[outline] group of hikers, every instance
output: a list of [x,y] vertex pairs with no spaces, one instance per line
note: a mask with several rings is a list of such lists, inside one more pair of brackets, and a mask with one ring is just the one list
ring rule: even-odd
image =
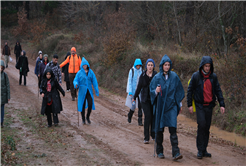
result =
[[[127,85],[127,96],[125,105],[130,108],[128,115],[128,122],[132,123],[132,117],[136,108],[138,108],[138,126],[144,126],[144,144],[149,144],[150,136],[155,142],[155,150],[157,157],[161,159],[165,158],[163,152],[163,138],[164,128],[168,127],[170,135],[170,140],[172,147],[172,156],[174,160],[182,159],[183,157],[178,146],[177,127],[177,117],[182,111],[182,101],[185,97],[185,93],[181,82],[178,76],[172,69],[172,62],[168,56],[164,55],[159,65],[159,74],[155,70],[155,63],[153,59],[147,59],[145,66],[145,70],[143,70],[143,65],[141,59],[136,59],[134,65],[129,71]],[[43,55],[42,51],[38,51],[38,58],[37,58],[34,72],[38,79],[39,94],[43,97],[41,112],[42,115],[46,114],[47,117],[48,127],[52,127],[52,115],[55,127],[59,124],[58,114],[63,110],[60,93],[65,97],[65,92],[61,86],[62,80],[62,75],[64,75],[64,80],[66,83],[67,92],[71,92],[72,101],[77,100],[77,108],[81,115],[83,124],[91,124],[90,117],[91,111],[95,109],[94,99],[92,86],[94,87],[96,96],[99,96],[99,91],[97,79],[88,62],[83,56],[82,61],[80,56],[76,54],[76,48],[72,47],[71,52],[68,52],[63,62],[59,66],[58,61],[58,55],[53,55],[52,60],[49,62],[47,53]],[[207,152],[212,114],[213,109],[215,106],[217,96],[221,113],[224,114],[225,110],[225,106],[223,97],[217,77],[215,73],[212,58],[209,56],[203,56],[198,71],[193,74],[188,87],[187,96],[187,103],[190,114],[193,114],[193,107],[196,109],[197,122],[198,126],[196,143],[198,151],[197,156],[198,160],[204,157],[211,157],[211,154]],[[4,70],[8,65],[8,61],[1,61],[1,125],[3,128],[4,106],[10,99],[10,89],[8,77]],[[21,50],[20,44],[18,43],[21,51],[16,64],[16,68],[20,70],[20,79],[19,83],[21,86],[21,78],[24,74],[24,85],[26,85],[26,75],[29,70],[26,52]],[[8,53],[8,49],[5,44],[3,49],[3,53]],[[142,122],[142,113],[144,113],[144,125]],[[85,109],[88,108],[86,118],[85,115]],[[195,107],[191,105],[195,101]]]

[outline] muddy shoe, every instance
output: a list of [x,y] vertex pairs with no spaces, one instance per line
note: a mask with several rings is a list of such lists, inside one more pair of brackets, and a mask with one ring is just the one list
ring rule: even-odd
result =
[[164,159],[165,157],[163,153],[159,153],[158,155],[157,153],[157,157],[161,159]]
[[137,125],[142,126],[143,126],[142,122],[141,122]]
[[204,152],[203,153],[203,157],[211,157],[211,153],[209,153],[206,151]]
[[91,122],[89,118],[86,118],[86,119],[89,125],[90,123],[91,125]]
[[144,139],[144,144],[149,144],[149,141],[145,140]]
[[85,125],[86,125],[86,124],[85,120],[82,120],[82,124]]
[[53,126],[51,125],[46,126],[49,128]]
[[54,126],[58,126],[58,123],[55,123]]
[[174,159],[175,161],[179,159],[182,159],[184,157],[179,153],[178,153],[173,157],[173,161]]
[[198,150],[197,157],[198,159],[202,159],[203,157],[203,153],[199,151]]

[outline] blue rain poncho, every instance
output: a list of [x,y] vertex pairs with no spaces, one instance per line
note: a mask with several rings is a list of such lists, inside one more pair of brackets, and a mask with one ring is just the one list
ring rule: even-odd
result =
[[[154,114],[153,128],[155,132],[161,131],[163,127],[173,127],[177,128],[177,115],[179,114],[180,106],[180,102],[183,100],[184,96],[184,90],[181,82],[178,76],[175,72],[171,71],[172,67],[172,63],[170,59],[167,55],[164,55],[161,61],[159,66],[160,72],[157,74],[155,76],[152,80],[150,84],[150,93],[151,101],[154,106],[153,114]],[[168,72],[168,79],[166,80],[164,75],[162,74],[164,73],[163,69],[163,65],[166,61],[170,63],[170,68]],[[156,87],[160,84],[163,92],[156,95]]]
[[[130,109],[135,110],[135,106],[132,106],[132,98],[134,95],[137,88],[138,81],[140,76],[141,75],[143,70],[142,69],[142,64],[141,59],[136,59],[134,63],[134,65],[130,70],[128,76],[127,88],[126,92],[129,94],[127,96],[125,105],[129,107]],[[137,65],[141,65],[141,66],[138,70],[136,67]],[[139,100],[136,100],[136,106],[138,109],[138,103],[137,101]],[[131,95],[132,95],[132,97],[128,96]],[[133,72],[132,74],[132,70],[134,70]],[[140,98],[140,95],[139,96]]]
[[[93,93],[92,84],[95,90],[96,95],[99,96],[99,92],[98,83],[96,77],[94,73],[90,68],[90,66],[87,60],[83,57],[82,62],[80,68],[80,69],[77,73],[73,82],[74,87],[75,89],[77,84],[79,89],[78,98],[78,111],[81,112],[82,112],[82,109],[85,98],[87,91],[88,89],[89,91],[93,102],[92,109],[95,110],[94,100]],[[89,67],[88,76],[86,73],[84,69],[83,70],[83,65],[87,65]],[[86,109],[88,106],[88,104],[86,100]]]

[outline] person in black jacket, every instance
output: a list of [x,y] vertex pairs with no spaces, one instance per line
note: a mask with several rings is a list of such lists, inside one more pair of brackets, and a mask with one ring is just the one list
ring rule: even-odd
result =
[[[70,92],[70,86],[69,75],[68,71],[69,63],[66,64],[66,65],[62,67],[62,75],[64,75],[64,80],[66,83],[67,92]],[[72,53],[68,52],[65,58],[66,61],[67,57],[71,55],[71,54]]]
[[187,98],[187,102],[189,110],[191,114],[193,113],[192,100],[192,95],[195,101],[197,121],[198,126],[197,135],[197,147],[198,151],[197,158],[200,159],[204,157],[211,157],[211,154],[207,152],[207,148],[209,139],[209,131],[211,123],[212,116],[212,112],[215,105],[216,95],[220,105],[220,110],[223,115],[225,111],[225,105],[222,92],[218,81],[217,76],[214,72],[213,62],[211,56],[203,56],[200,65],[199,70],[192,75],[190,83],[188,87]]
[[136,91],[134,95],[134,97],[132,101],[135,101],[141,91],[141,106],[142,106],[145,117],[144,122],[144,143],[147,144],[149,143],[150,133],[153,140],[154,138],[155,140],[155,134],[156,133],[152,132],[152,127],[153,111],[153,107],[151,103],[149,86],[152,79],[157,73],[158,72],[154,71],[155,64],[153,59],[148,59],[146,62],[146,71],[143,72],[140,76]]
[[16,68],[20,70],[20,72],[19,85],[23,84],[22,83],[22,76],[24,76],[24,86],[26,86],[26,78],[27,74],[29,71],[28,62],[28,58],[26,57],[26,53],[24,50],[21,52],[21,56],[20,56],[16,66],[18,67]]
[[62,93],[63,96],[65,96],[65,92],[64,91],[58,82],[51,68],[47,68],[44,73],[43,76],[43,78],[40,87],[40,93],[43,98],[41,113],[42,115],[46,114],[47,115],[48,127],[50,127],[52,126],[52,122],[51,113],[53,113],[53,117],[54,125],[57,126],[59,122],[58,117],[58,113],[63,110],[62,105],[61,99],[58,90]]
[[17,41],[15,46],[14,53],[15,55],[16,53],[16,63],[17,63],[22,50],[21,46],[19,42],[20,41]]

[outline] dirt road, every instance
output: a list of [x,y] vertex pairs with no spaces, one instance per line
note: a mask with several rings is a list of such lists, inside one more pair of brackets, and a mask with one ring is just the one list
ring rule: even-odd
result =
[[[62,155],[61,161],[53,165],[84,165],[80,161],[81,156],[71,155],[74,153],[85,153],[88,160],[92,160],[98,163],[87,162],[87,165],[245,165],[245,150],[228,145],[214,142],[209,142],[208,151],[212,154],[212,158],[203,158],[201,161],[196,158],[197,149],[196,148],[196,140],[193,133],[196,129],[178,122],[178,131],[179,147],[184,158],[177,162],[172,161],[171,145],[169,139],[169,133],[165,129],[164,138],[164,151],[165,159],[158,159],[153,157],[154,147],[154,142],[150,140],[150,144],[143,144],[143,127],[137,126],[137,111],[133,117],[133,122],[130,124],[127,123],[127,115],[128,109],[124,106],[125,96],[118,96],[100,88],[100,96],[95,98],[95,104],[96,110],[92,111],[91,117],[92,125],[82,125],[81,114],[79,117],[80,126],[78,128],[78,114],[76,110],[76,102],[71,100],[71,94],[66,92],[66,96],[62,98],[63,110],[59,117],[60,122],[58,127],[54,127],[45,130],[52,130],[65,133],[72,133],[73,137],[69,138],[67,144],[71,145],[69,152],[64,156],[63,152],[59,152],[54,149],[42,149],[44,142],[30,139],[33,146],[39,147],[40,151],[53,154],[55,158]],[[19,73],[14,66],[15,59],[13,59],[6,71],[10,78],[11,90],[11,101],[6,107],[18,109],[33,109],[33,112],[40,111],[41,101],[41,97],[38,98],[37,78],[34,74],[34,62],[30,60],[29,64],[30,71],[27,78],[27,86],[18,86]],[[47,122],[43,120],[41,127],[45,128]],[[65,139],[63,134],[61,133],[61,139]],[[63,82],[63,87],[65,90],[65,82]],[[47,165],[44,162],[40,165]],[[92,151],[91,149],[97,149]]]

